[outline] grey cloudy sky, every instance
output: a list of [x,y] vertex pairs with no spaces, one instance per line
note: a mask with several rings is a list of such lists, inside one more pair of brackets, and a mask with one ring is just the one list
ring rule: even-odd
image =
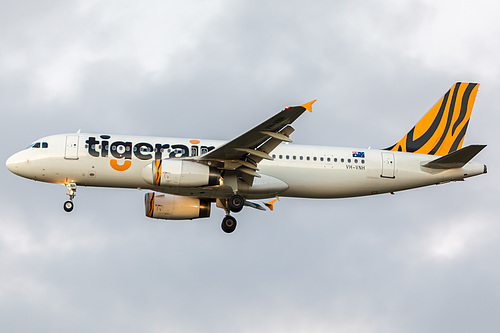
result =
[[3,160],[41,136],[78,131],[224,139],[233,138],[287,106],[318,99],[313,113],[299,118],[293,138],[296,143],[381,148],[397,142],[456,81],[481,82],[465,144],[486,143],[489,147],[475,159],[488,165],[490,173],[462,182],[375,197],[335,200],[282,199],[271,213],[247,209],[238,214],[238,230],[228,236],[220,230],[221,210],[213,209],[212,218],[185,222],[155,222],[144,217],[143,191],[79,188],[74,213],[64,214],[65,187],[23,180],[0,167],[1,191],[0,210],[0,331],[5,332],[140,332],[497,332],[500,325],[500,267],[498,259],[500,252],[498,153],[500,28],[498,14],[500,5],[490,1],[226,1],[53,1],[0,2],[0,154]]

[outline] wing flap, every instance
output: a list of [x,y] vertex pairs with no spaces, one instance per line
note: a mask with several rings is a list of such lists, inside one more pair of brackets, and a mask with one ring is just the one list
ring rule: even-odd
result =
[[235,151],[243,152],[248,154],[254,156],[258,157],[262,159],[273,160],[273,158],[266,153],[260,150],[253,149],[247,148],[234,148]]
[[261,133],[269,136],[280,141],[287,142],[292,142],[292,140],[287,136],[279,132],[263,131]]

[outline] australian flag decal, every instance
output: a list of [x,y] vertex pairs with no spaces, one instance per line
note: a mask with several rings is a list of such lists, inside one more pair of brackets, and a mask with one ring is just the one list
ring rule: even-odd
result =
[[352,153],[352,157],[357,158],[365,158],[365,153],[363,152],[353,151]]

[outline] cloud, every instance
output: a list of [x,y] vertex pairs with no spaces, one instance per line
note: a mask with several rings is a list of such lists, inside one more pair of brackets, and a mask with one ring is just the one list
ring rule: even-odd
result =
[[477,246],[485,241],[488,237],[488,232],[493,225],[493,221],[485,221],[483,216],[476,215],[467,217],[461,216],[456,216],[450,220],[447,224],[442,223],[431,231],[427,241],[428,244],[427,249],[429,255],[437,259],[449,260],[454,259],[462,254],[472,247]]
[[498,26],[493,5],[486,3],[407,1],[362,2],[238,1],[191,1],[182,3],[93,1],[77,2],[15,2],[0,10],[0,72],[0,152],[4,159],[41,136],[78,131],[224,139],[235,137],[287,105],[318,99],[313,112],[297,120],[294,143],[383,148],[399,140],[456,80],[480,81],[481,85],[466,142],[491,144],[475,159],[488,164],[490,173],[463,182],[381,196],[341,200],[314,200],[283,198],[267,213],[246,209],[238,215],[238,230],[228,237],[219,230],[224,211],[214,208],[210,219],[179,222],[155,222],[144,217],[143,191],[79,187],[75,211],[66,215],[61,207],[66,197],[64,187],[28,181],[1,169],[0,268],[4,275],[0,283],[0,329],[12,331],[209,331],[246,331],[391,332],[494,331],[499,323],[494,309],[498,308],[497,277],[498,230],[496,223],[499,178],[495,172],[500,161],[495,151],[498,97],[495,65],[499,54],[495,37]]

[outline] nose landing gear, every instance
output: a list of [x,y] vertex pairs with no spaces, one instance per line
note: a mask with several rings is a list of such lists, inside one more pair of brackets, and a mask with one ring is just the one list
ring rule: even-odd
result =
[[77,185],[74,183],[69,183],[65,185],[67,186],[68,191],[67,195],[69,196],[69,200],[64,203],[63,208],[66,212],[70,212],[73,210],[74,206],[73,200],[76,195],[76,193]]
[[73,202],[71,201],[66,201],[63,206],[63,209],[67,212],[71,212],[73,210],[74,206]]

